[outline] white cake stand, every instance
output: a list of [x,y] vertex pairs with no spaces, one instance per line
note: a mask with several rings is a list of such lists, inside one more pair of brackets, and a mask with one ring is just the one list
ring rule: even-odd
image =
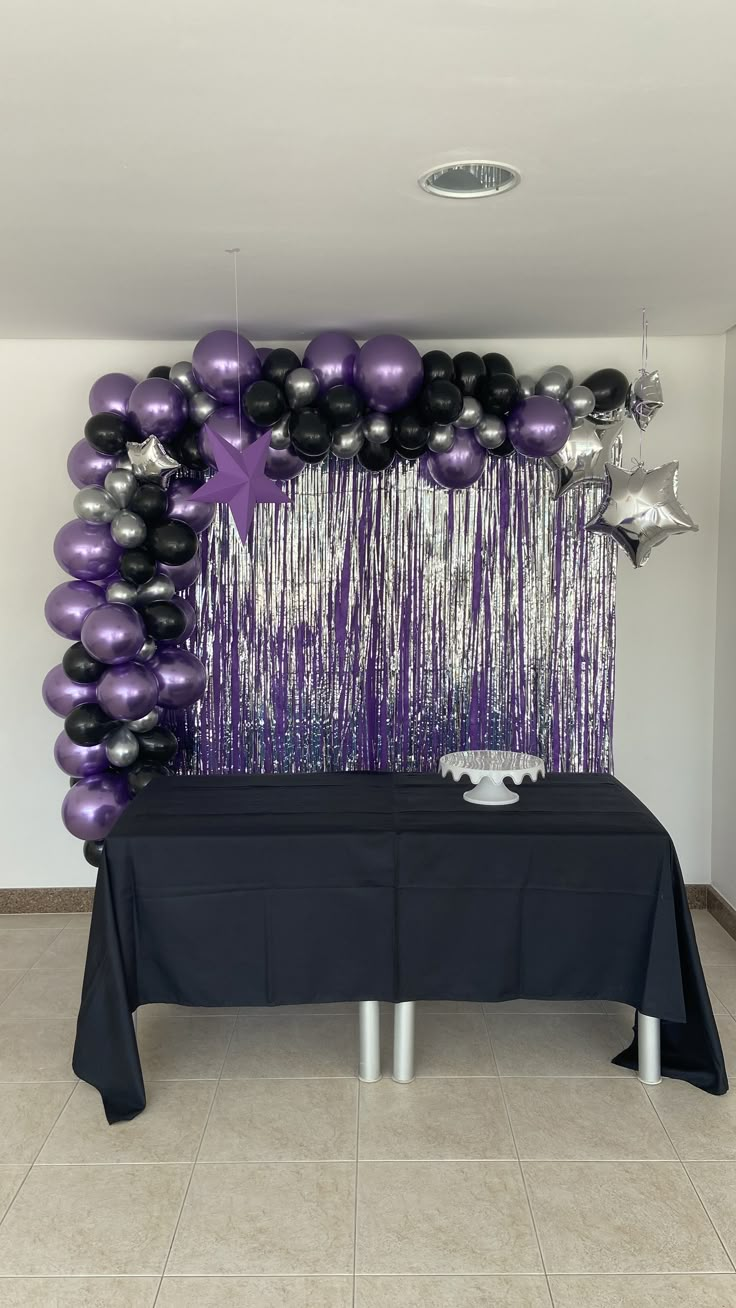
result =
[[462,796],[469,803],[487,806],[503,806],[517,803],[520,795],[509,790],[504,783],[507,778],[519,785],[526,776],[534,781],[546,774],[542,758],[526,754],[503,751],[462,751],[440,757],[439,772],[444,776],[451,776],[455,782],[467,778],[475,787]]

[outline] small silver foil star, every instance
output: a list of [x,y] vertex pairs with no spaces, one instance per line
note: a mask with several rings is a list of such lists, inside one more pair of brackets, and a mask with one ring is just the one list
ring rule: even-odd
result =
[[677,494],[678,462],[671,462],[649,470],[640,465],[632,473],[609,463],[606,469],[610,481],[608,493],[593,519],[587,524],[588,530],[609,536],[623,548],[635,567],[641,567],[646,563],[653,548],[672,535],[699,529],[680,503]]
[[597,427],[591,422],[584,421],[573,428],[565,446],[555,454],[545,458],[545,463],[552,473],[554,478],[553,499],[557,500],[564,494],[575,487],[598,483],[602,485],[606,480],[606,464],[612,461],[614,445],[621,433],[622,423]]
[[165,485],[175,470],[179,468],[180,464],[168,454],[161,443],[156,437],[151,436],[141,443],[127,443],[127,453],[136,477],[142,480],[157,481]]
[[658,371],[649,372],[642,370],[638,376],[632,383],[629,389],[626,401],[626,409],[641,431],[645,431],[650,422],[664,402],[661,382]]

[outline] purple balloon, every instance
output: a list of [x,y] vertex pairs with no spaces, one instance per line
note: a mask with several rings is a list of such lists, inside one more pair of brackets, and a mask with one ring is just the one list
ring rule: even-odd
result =
[[158,683],[153,673],[147,665],[133,662],[129,662],[110,667],[103,673],[98,684],[97,701],[111,718],[129,721],[145,716],[156,706],[158,695]]
[[170,483],[168,493],[168,513],[170,518],[184,522],[199,534],[210,526],[214,518],[216,509],[215,505],[192,500],[191,497],[201,484],[198,480],[184,477]]
[[128,604],[107,603],[88,614],[81,627],[81,640],[86,650],[95,658],[106,664],[119,664],[135,658],[144,643],[147,634],[140,614]]
[[199,577],[202,570],[202,559],[199,549],[194,556],[184,564],[176,565],[158,564],[158,571],[169,577],[173,581],[176,591],[182,591],[189,589]]
[[78,683],[71,680],[65,672],[61,663],[47,673],[42,686],[42,697],[47,707],[56,714],[65,718],[73,709],[82,704],[96,702],[97,687],[96,683]]
[[250,341],[231,330],[218,330],[207,334],[196,344],[192,357],[193,372],[200,389],[211,395],[222,404],[233,405],[238,403],[241,392],[261,375],[261,364],[257,353]]
[[264,469],[265,475],[272,480],[291,480],[298,476],[305,468],[305,463],[291,448],[279,449],[269,448]]
[[54,757],[58,766],[71,777],[80,778],[97,775],[108,769],[108,763],[104,743],[87,747],[77,745],[70,739],[64,729],[56,739],[54,747]]
[[155,436],[164,441],[173,437],[183,428],[188,418],[188,405],[187,398],[181,389],[167,378],[155,377],[147,378],[136,385],[129,399],[129,414],[144,436]]
[[67,792],[62,807],[62,817],[65,825],[72,835],[82,840],[104,840],[130,800],[127,783],[124,776],[108,772],[91,778],[81,780]]
[[47,623],[56,633],[73,641],[79,640],[83,620],[90,611],[106,602],[104,591],[92,582],[84,581],[64,582],[54,588],[47,598],[44,611]]
[[159,687],[158,702],[162,707],[178,709],[187,707],[203,696],[206,683],[206,673],[203,665],[197,657],[185,650],[167,647],[161,649],[150,665],[155,673]]
[[180,636],[174,641],[161,642],[166,645],[180,645],[186,642],[193,632],[196,624],[196,611],[193,605],[186,597],[177,595],[170,602],[183,613],[186,621],[186,625]]
[[74,485],[80,488],[95,485],[102,485],[108,472],[117,467],[117,458],[103,455],[94,449],[86,439],[81,439],[72,448],[67,459],[67,468],[68,474]]
[[341,331],[327,331],[316,336],[309,344],[304,354],[304,366],[312,370],[318,378],[321,390],[326,391],[337,384],[353,384],[355,361],[359,352],[359,345],[348,333]]
[[136,385],[135,379],[125,374],[119,373],[109,373],[98,378],[91,388],[89,395],[89,403],[90,411],[93,415],[103,412],[116,412],[125,416],[128,412],[128,403],[132,392]]
[[440,486],[448,490],[465,489],[480,479],[485,468],[487,457],[485,449],[478,444],[470,430],[456,429],[455,440],[451,449],[441,453],[430,453],[427,458],[427,468],[434,481]]
[[58,531],[54,541],[54,555],[60,566],[75,578],[87,581],[104,580],[116,570],[122,551],[112,538],[109,525],[89,523],[75,518],[66,524]]
[[534,395],[521,401],[513,410],[506,421],[508,438],[519,453],[531,458],[539,458],[553,455],[565,445],[570,434],[572,423],[571,418],[564,406],[550,396]]
[[261,429],[255,426],[244,413],[239,416],[236,408],[220,407],[213,412],[201,429],[199,440],[200,452],[211,466],[216,466],[215,454],[208,435],[213,432],[220,436],[240,452],[246,448],[262,433]]
[[401,336],[393,334],[385,334],[371,338],[361,348],[356,359],[354,376],[355,384],[373,410],[385,413],[395,412],[409,404],[420,391],[424,376],[422,358],[413,343]]
[[260,364],[262,365],[268,357],[272,351],[272,347],[263,347],[257,347],[256,352]]

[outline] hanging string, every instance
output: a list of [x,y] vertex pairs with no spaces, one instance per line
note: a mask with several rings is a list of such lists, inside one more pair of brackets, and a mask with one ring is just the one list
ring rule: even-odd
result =
[[[234,316],[235,320],[236,344],[237,374],[240,379],[240,353],[239,348],[240,336],[239,313],[238,256],[240,252],[240,247],[234,247],[225,250],[225,254],[232,255],[233,261]],[[242,449],[242,405],[239,395],[237,406],[239,430],[239,448]]]
[[[642,376],[646,373],[648,365],[648,324],[646,307],[642,307],[642,333],[641,356],[641,366],[640,373]],[[640,426],[639,428],[639,467],[644,468],[643,453],[643,434]]]

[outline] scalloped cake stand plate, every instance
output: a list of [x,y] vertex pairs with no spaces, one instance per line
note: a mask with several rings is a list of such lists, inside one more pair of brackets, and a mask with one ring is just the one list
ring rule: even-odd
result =
[[462,751],[440,757],[439,769],[442,776],[449,776],[456,781],[467,779],[474,787],[463,795],[464,800],[473,804],[488,806],[503,806],[517,803],[520,795],[509,790],[504,783],[507,778],[517,785],[526,777],[534,781],[545,775],[544,763],[541,758],[527,754],[504,751]]

